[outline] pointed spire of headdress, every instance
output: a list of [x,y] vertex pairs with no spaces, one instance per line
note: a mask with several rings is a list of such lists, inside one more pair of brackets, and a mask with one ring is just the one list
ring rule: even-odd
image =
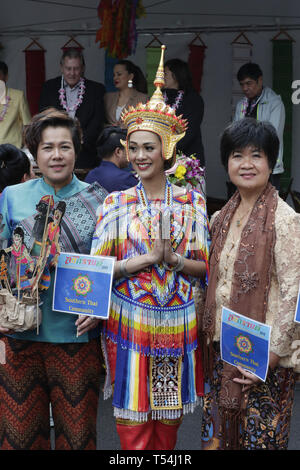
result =
[[165,45],[161,45],[161,56],[159,64],[154,82],[156,89],[152,96],[150,100],[150,105],[155,105],[159,103],[163,103],[164,105],[164,100],[163,95],[161,91],[165,84],[164,75],[164,52],[166,48],[166,46]]
[[135,108],[131,106],[122,112],[121,119],[127,130],[127,138],[125,144],[128,156],[129,152],[128,147],[129,137],[131,133],[141,130],[153,132],[160,136],[162,143],[162,155],[165,161],[175,157],[175,151],[177,142],[184,137],[187,126],[187,121],[180,116],[175,116],[175,109],[166,104],[161,89],[165,86],[164,75],[164,53],[166,46],[161,44],[161,56],[154,83],[156,89],[151,98],[146,104],[138,103]]

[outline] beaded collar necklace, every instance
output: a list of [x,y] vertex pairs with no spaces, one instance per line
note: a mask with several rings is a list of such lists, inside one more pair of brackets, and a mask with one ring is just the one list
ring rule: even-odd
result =
[[[148,200],[146,193],[141,181],[140,181],[136,187],[136,191],[139,202],[143,206],[143,211],[146,210],[148,215],[148,221],[147,225],[148,235],[150,242],[150,246],[152,243],[152,222],[155,215],[151,209],[151,205]],[[173,194],[172,185],[167,179],[166,181],[164,199],[163,206],[163,210],[164,214],[167,210],[171,215],[171,208],[173,200]]]
[[82,102],[85,91],[85,86],[84,79],[85,78],[81,77],[79,83],[79,88],[76,102],[73,106],[69,106],[67,105],[65,88],[64,87],[64,80],[62,75],[61,82],[61,87],[58,92],[59,94],[59,100],[61,105],[67,112],[71,112],[76,111]]
[[8,93],[8,89],[7,92],[5,99],[5,104],[3,105],[3,109],[0,114],[0,122],[3,121],[8,109],[9,105],[9,103],[11,99]]

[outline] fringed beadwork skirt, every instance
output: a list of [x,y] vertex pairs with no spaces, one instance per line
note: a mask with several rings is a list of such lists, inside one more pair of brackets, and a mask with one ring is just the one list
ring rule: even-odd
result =
[[[290,423],[294,397],[295,379],[295,374],[292,369],[278,367],[269,372],[265,383],[261,383],[251,389],[249,396],[245,419],[241,426],[241,449],[248,450],[283,450],[287,449],[290,429]],[[205,384],[205,389],[202,428],[202,450],[223,450],[223,444],[221,424],[221,420],[217,406],[220,389],[221,379],[221,373],[223,367],[218,345],[215,349],[214,366],[214,374],[212,382]]]
[[192,411],[200,402],[204,389],[201,356],[197,338],[197,329],[194,302],[172,308],[160,308],[135,302],[126,302],[123,296],[113,291],[111,306],[110,317],[103,327],[102,347],[106,365],[107,376],[104,388],[104,399],[113,394],[114,415],[118,418],[128,419],[134,421],[147,421],[150,415],[152,419],[178,419],[181,415]]

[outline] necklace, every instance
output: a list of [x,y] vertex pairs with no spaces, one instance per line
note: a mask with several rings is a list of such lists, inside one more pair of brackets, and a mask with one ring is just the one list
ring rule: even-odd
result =
[[3,121],[8,109],[10,100],[11,99],[7,91],[7,94],[5,98],[5,104],[3,105],[3,109],[0,114],[0,122]]
[[[184,92],[185,91],[179,90],[176,97],[174,105],[171,107],[176,111],[180,104],[183,98]],[[163,97],[166,104],[167,104],[168,100],[168,98],[166,92],[164,92]]]
[[59,100],[62,107],[68,112],[72,112],[77,110],[77,109],[80,105],[82,103],[85,90],[84,78],[82,76],[80,79],[79,84],[79,88],[76,102],[73,106],[69,106],[67,105],[65,88],[63,87],[64,81],[62,76],[61,83],[61,87],[58,92],[59,94]]
[[249,208],[251,209],[249,209],[240,217],[236,220],[236,226],[239,227],[241,226],[241,222],[244,217],[251,211],[252,207]]
[[261,97],[261,93],[258,98],[251,102],[248,98],[244,98],[242,103],[242,107],[241,112],[243,116],[245,116],[247,112],[250,103],[250,107],[249,114],[251,113],[259,101]]
[[[148,200],[146,193],[141,181],[140,181],[136,187],[136,192],[140,203],[145,211],[146,211],[148,220],[147,221],[147,227],[148,237],[150,242],[150,246],[152,246],[152,223],[156,215],[151,207],[151,205]],[[171,183],[167,179],[166,181],[164,198],[163,207],[162,211],[164,215],[169,214],[173,199],[173,192]]]

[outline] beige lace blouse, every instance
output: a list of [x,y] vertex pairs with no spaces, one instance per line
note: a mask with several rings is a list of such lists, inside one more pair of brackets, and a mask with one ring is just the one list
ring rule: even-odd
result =
[[[276,241],[274,252],[274,259],[269,296],[268,308],[266,318],[266,324],[271,325],[271,341],[270,350],[281,357],[279,364],[284,367],[293,367],[300,373],[300,364],[296,367],[295,360],[296,356],[300,359],[300,343],[293,342],[300,338],[300,324],[294,322],[294,318],[300,281],[300,216],[279,197],[275,218]],[[219,342],[221,321],[222,306],[229,307],[229,303],[234,263],[237,253],[239,240],[234,241],[229,233],[220,257],[219,274],[216,292],[216,324],[214,340]],[[217,212],[212,216],[211,225],[212,225]],[[295,348],[299,348],[299,354],[295,353]]]

